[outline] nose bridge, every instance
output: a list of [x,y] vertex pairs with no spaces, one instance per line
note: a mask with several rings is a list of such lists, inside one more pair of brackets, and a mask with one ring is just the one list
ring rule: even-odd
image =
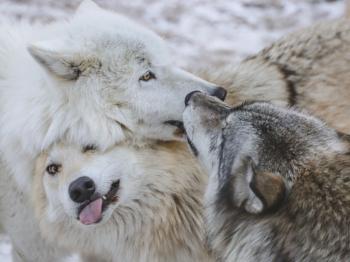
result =
[[172,74],[173,74],[175,78],[180,79],[184,81],[189,82],[195,84],[207,85],[211,85],[214,86],[214,85],[206,81],[187,71],[180,68],[173,68],[172,70]]
[[180,68],[172,68],[172,73],[174,81],[178,82],[183,87],[187,90],[187,92],[195,91],[195,90],[204,92],[210,94],[214,93],[217,87],[216,85],[205,80],[191,73]]

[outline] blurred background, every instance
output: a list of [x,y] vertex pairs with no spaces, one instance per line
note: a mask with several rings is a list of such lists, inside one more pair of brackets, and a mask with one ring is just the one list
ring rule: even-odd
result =
[[[229,63],[237,63],[245,57],[255,53],[270,43],[291,31],[307,26],[321,20],[340,18],[350,13],[350,6],[343,0],[197,0],[95,0],[101,7],[117,11],[128,16],[152,29],[165,38],[172,49],[177,63],[183,67],[199,69],[210,66],[215,67]],[[82,0],[0,0],[0,23],[6,23],[20,21],[28,21],[32,23],[47,23],[54,20],[69,18]],[[0,262],[10,262],[11,244],[6,236],[0,234]]]
[[[345,1],[317,0],[162,0],[95,0],[100,6],[122,13],[144,24],[164,37],[172,48],[177,58],[178,63],[183,66],[200,66],[205,63],[215,65],[230,62],[236,62],[248,55],[256,52],[265,46],[288,32],[308,25],[320,20],[332,19],[343,16],[345,12]],[[69,17],[82,0],[0,0],[0,22],[5,22],[9,20],[25,20],[33,22],[49,22],[56,19],[61,19]]]

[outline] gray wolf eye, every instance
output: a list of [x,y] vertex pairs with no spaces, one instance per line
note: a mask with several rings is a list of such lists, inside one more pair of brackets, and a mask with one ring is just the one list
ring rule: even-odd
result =
[[62,166],[59,164],[51,164],[46,167],[46,172],[52,176],[56,175],[59,171],[60,172]]
[[153,72],[149,71],[148,71],[142,75],[139,79],[141,81],[148,81],[152,79],[156,79],[156,78]]

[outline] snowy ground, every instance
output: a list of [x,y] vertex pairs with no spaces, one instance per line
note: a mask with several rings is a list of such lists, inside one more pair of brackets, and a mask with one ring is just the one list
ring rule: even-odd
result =
[[[157,0],[95,0],[102,6],[125,14],[146,25],[160,34],[166,39],[173,50],[179,64],[185,67],[199,67],[211,65],[215,66],[225,63],[234,63],[248,55],[256,52],[276,39],[290,31],[309,25],[316,21],[341,17],[345,10],[345,1],[299,0],[171,0],[164,1]],[[46,22],[69,17],[81,0],[0,0],[0,23],[5,23],[14,20],[26,20],[32,22]],[[0,235],[0,262],[11,262],[10,256],[11,246],[6,236]]]

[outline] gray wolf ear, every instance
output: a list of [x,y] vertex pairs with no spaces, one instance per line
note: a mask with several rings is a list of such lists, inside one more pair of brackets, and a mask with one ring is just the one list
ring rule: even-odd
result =
[[267,172],[257,172],[253,160],[249,157],[245,157],[236,160],[233,166],[232,173],[233,200],[236,206],[244,208],[248,213],[257,214],[276,208],[281,203],[285,197],[286,191],[286,187],[282,176],[279,174]]
[[[41,43],[37,44],[28,46],[28,50],[32,57],[50,73],[57,77],[67,80],[76,80],[79,76],[81,72],[79,67],[83,61],[78,61],[79,59],[74,58],[74,56],[68,52],[56,51],[51,48],[47,47],[49,43]],[[55,44],[54,40],[51,42],[54,46]]]

